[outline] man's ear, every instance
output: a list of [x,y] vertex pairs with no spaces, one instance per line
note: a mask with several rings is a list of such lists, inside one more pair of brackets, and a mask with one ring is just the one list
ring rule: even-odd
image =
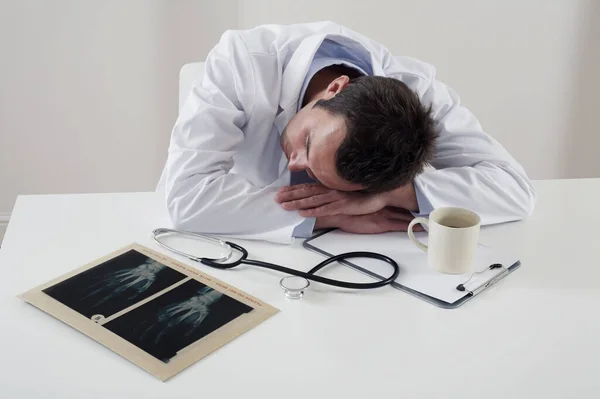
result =
[[342,75],[337,78],[330,83],[325,91],[324,99],[330,99],[346,87],[350,83],[350,79],[347,75]]

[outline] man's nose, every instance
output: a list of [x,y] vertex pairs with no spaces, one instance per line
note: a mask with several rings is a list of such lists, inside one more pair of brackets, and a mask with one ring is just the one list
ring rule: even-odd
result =
[[306,159],[302,154],[294,153],[293,153],[291,157],[288,165],[288,169],[293,172],[306,170],[308,165],[307,164]]

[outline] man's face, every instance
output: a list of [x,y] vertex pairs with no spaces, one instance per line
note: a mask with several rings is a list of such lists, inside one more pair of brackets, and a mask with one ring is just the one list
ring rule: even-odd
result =
[[337,173],[335,165],[335,154],[346,134],[346,126],[343,117],[335,116],[323,109],[313,106],[315,102],[311,102],[301,109],[290,121],[284,130],[281,137],[281,146],[289,162],[288,167],[290,171],[306,171],[309,176],[329,188],[342,191],[354,191],[362,189],[360,185],[350,183],[341,178]]

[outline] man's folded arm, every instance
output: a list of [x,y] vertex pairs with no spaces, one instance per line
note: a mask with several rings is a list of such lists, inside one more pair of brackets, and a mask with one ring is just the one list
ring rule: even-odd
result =
[[440,135],[436,144],[436,152],[431,164],[434,170],[427,170],[415,179],[414,186],[419,207],[418,215],[426,215],[436,208],[450,206],[466,207],[478,213],[482,219],[482,224],[491,224],[519,220],[531,214],[534,208],[536,197],[534,188],[521,165],[495,140],[484,131],[471,111],[461,104],[458,95],[446,85],[432,78],[421,94],[422,103],[433,106],[433,116],[437,121]]
[[[286,212],[273,200],[277,189],[286,182],[276,181],[267,187],[257,187],[241,175],[231,173],[234,155],[245,138],[241,129],[252,111],[254,96],[254,80],[249,78],[252,66],[243,43],[232,34],[226,33],[207,58],[205,65],[205,73],[201,81],[194,85],[181,111],[172,135],[167,163],[165,186],[167,209],[175,227],[189,231],[226,236],[254,238],[286,243],[292,241],[292,231],[306,219],[294,212]],[[240,71],[246,71],[242,77]]]

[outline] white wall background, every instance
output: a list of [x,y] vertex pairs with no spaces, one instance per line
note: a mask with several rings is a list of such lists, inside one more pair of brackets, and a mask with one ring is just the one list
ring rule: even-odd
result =
[[165,157],[171,128],[176,117],[178,73],[182,64],[203,59],[225,29],[235,27],[237,0],[0,0],[0,224],[3,214],[10,212],[17,194],[26,194],[137,191],[153,190],[158,180]]
[[136,191],[152,190],[159,178],[177,108],[177,73],[183,63],[203,60],[225,29],[250,27],[263,23],[289,23],[331,19],[375,38],[397,54],[409,55],[437,65],[438,77],[458,91],[464,103],[474,111],[488,132],[500,140],[524,165],[533,179],[600,176],[600,160],[596,153],[600,145],[600,133],[593,117],[600,108],[600,45],[600,1],[592,0],[374,0],[352,3],[345,0],[101,0],[0,0],[0,215],[9,213],[18,194]]
[[498,138],[525,167],[531,177],[537,179],[592,176],[600,176],[600,161],[591,156],[600,146],[600,132],[591,115],[600,107],[600,97],[596,96],[600,88],[600,1],[594,0],[418,0],[359,1],[329,0],[278,1],[276,8],[270,0],[240,1],[239,18],[242,29],[265,23],[294,23],[313,20],[331,19],[361,32],[386,45],[394,54],[411,56],[431,63],[437,67],[438,78],[453,87],[467,106],[477,115],[487,132]]

